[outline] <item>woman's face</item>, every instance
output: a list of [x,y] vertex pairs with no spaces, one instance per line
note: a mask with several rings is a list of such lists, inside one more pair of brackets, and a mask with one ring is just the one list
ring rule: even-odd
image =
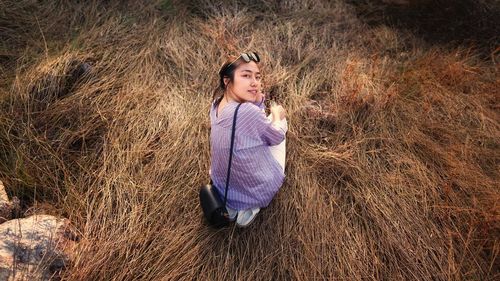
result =
[[250,63],[243,63],[236,68],[234,75],[234,79],[231,83],[228,78],[225,78],[225,82],[227,86],[227,94],[232,98],[238,102],[247,102],[245,101],[254,102],[260,100],[261,84],[261,76],[258,65],[253,61],[248,62]]

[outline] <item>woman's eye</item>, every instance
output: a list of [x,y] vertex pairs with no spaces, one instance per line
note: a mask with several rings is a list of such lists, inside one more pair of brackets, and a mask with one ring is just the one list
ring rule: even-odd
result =
[[256,80],[261,80],[261,78],[262,77],[258,76],[257,75]]

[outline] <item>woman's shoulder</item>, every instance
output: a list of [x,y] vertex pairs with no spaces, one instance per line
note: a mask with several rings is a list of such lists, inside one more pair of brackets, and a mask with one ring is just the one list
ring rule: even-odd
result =
[[247,102],[240,104],[240,109],[238,110],[237,121],[245,130],[250,131],[256,131],[254,133],[259,132],[262,128],[266,127],[268,119],[266,117],[264,112],[259,107],[254,104],[250,102]]
[[241,103],[239,111],[243,115],[255,116],[259,116],[263,113],[261,109],[258,106],[251,102],[243,102],[245,103]]

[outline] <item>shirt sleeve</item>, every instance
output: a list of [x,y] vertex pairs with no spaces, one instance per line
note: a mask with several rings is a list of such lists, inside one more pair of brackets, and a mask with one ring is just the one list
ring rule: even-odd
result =
[[281,127],[277,124],[274,124],[266,117],[264,112],[258,107],[253,103],[246,102],[241,105],[238,114],[238,125],[237,130],[239,130],[239,133],[245,134],[254,137],[259,138],[265,143],[270,146],[280,144],[285,138],[286,129]]

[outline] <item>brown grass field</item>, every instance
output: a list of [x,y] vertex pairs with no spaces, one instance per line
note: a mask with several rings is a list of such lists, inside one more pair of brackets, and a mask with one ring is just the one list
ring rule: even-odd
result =
[[[23,203],[21,217],[40,212],[68,217],[81,235],[74,260],[57,278],[69,280],[500,280],[500,80],[498,65],[500,58],[500,4],[496,1],[411,1],[405,6],[376,1],[291,0],[285,1],[207,1],[58,1],[0,0],[0,176],[10,195],[19,197]],[[269,207],[263,210],[251,227],[242,230],[233,226],[218,230],[206,226],[198,202],[198,188],[209,180],[209,106],[217,81],[217,71],[227,55],[255,49],[261,55],[266,90],[287,109],[289,122],[286,182]],[[82,74],[78,67],[85,61],[92,69]]]

